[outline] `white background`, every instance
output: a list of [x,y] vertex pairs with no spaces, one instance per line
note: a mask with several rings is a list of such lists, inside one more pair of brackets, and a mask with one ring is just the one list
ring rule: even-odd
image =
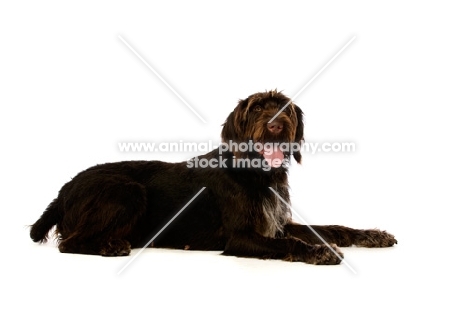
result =
[[[223,4],[213,1],[127,1],[81,1],[73,5],[60,1],[10,2],[0,4],[0,114],[2,275],[2,303],[16,309],[32,306],[129,309],[173,307],[234,308],[328,308],[393,309],[397,307],[461,309],[468,305],[462,293],[467,274],[463,209],[467,207],[467,108],[468,53],[466,8],[460,2],[394,1],[379,5],[374,1],[334,1],[327,4],[295,1],[258,1]],[[385,229],[397,236],[398,245],[389,249],[342,249],[355,274],[345,266],[313,266],[304,264],[224,257],[211,253],[147,249],[120,275],[116,274],[129,259],[60,254],[54,244],[38,245],[31,242],[27,225],[32,224],[55,197],[61,186],[78,172],[97,163],[135,159],[185,160],[197,154],[119,153],[116,143],[124,141],[219,141],[220,126],[239,100],[255,92],[277,88],[292,97],[355,35],[357,39],[295,100],[306,114],[306,141],[355,141],[358,150],[351,154],[304,154],[303,165],[293,165],[290,177],[294,207],[309,223]],[[204,125],[119,39],[120,34],[208,121]]]

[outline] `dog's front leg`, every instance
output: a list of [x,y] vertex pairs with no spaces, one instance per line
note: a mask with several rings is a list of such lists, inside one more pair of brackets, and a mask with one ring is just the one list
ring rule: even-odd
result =
[[271,238],[262,236],[256,233],[236,233],[231,235],[225,247],[224,255],[230,255],[242,257],[255,257],[265,259],[280,259],[290,261],[299,261],[311,264],[324,265],[335,265],[340,263],[344,256],[336,245],[311,245],[306,243],[301,240],[294,238]]
[[[286,235],[302,240],[307,243],[312,244],[323,244],[323,240],[328,243],[336,244],[342,247],[347,247],[353,245],[364,247],[390,247],[397,243],[397,241],[393,235],[377,229],[369,229],[367,230],[357,229],[336,225],[321,226],[309,225],[289,224],[285,226],[285,231]],[[321,237],[320,239],[317,234]]]

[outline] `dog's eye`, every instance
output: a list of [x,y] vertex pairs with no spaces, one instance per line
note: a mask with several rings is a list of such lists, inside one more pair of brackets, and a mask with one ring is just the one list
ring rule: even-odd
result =
[[253,110],[257,112],[258,112],[262,111],[262,107],[258,105],[256,106],[255,106]]

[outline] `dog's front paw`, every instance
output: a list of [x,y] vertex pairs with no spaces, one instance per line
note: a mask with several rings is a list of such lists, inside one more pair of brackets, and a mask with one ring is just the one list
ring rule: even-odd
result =
[[321,265],[335,265],[340,264],[344,257],[343,253],[340,250],[337,245],[333,244],[328,245],[322,244],[324,245],[313,245],[310,249],[305,258],[305,262],[310,264]]
[[372,230],[364,230],[357,236],[355,244],[360,247],[390,247],[397,243],[397,241],[393,235],[385,231],[381,231],[376,229]]

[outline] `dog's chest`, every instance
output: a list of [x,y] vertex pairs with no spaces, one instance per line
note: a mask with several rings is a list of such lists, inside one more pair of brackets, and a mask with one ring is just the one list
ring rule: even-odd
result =
[[275,195],[271,197],[265,197],[262,202],[262,210],[263,220],[260,226],[260,232],[263,236],[273,238],[279,233],[283,232],[284,225],[287,224],[291,217],[291,214],[288,206],[281,202]]

